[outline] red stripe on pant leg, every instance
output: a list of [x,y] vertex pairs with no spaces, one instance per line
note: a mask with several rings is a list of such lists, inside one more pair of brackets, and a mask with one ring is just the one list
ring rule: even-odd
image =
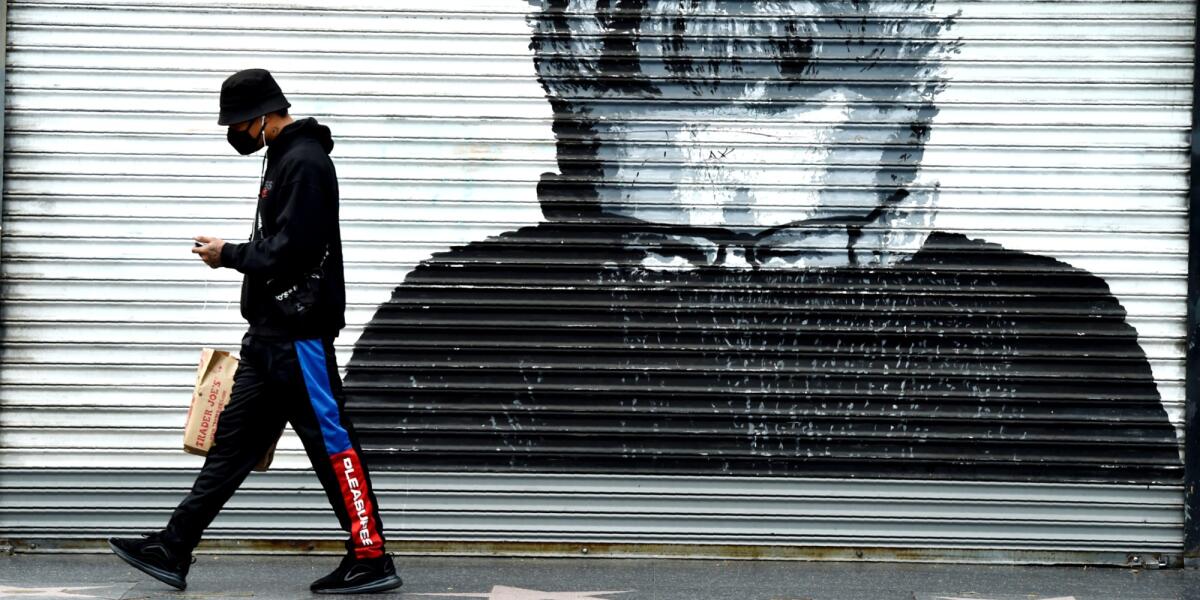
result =
[[335,475],[338,480],[351,522],[351,536],[353,541],[356,557],[362,559],[382,557],[382,548],[383,542],[380,536],[377,522],[374,518],[374,508],[371,503],[366,480],[363,476],[363,470],[357,453],[352,449],[331,456]]

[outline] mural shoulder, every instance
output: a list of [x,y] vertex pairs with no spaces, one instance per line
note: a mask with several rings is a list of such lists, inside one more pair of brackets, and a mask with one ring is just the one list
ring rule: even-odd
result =
[[1100,294],[1112,295],[1106,280],[1089,271],[1050,256],[1030,253],[1008,248],[1000,244],[958,233],[937,231],[932,233],[915,260],[923,268],[955,268],[1013,278],[1023,278],[1029,285],[1073,290],[1078,292],[1089,291]]
[[1006,248],[999,244],[969,237],[960,233],[934,232],[912,263],[912,268],[956,274],[956,284],[979,293],[992,293],[1007,298],[1006,303],[1011,306],[1020,305],[1026,310],[1060,319],[1084,319],[1088,321],[1085,332],[1113,335],[1124,331],[1136,345],[1136,331],[1126,322],[1127,312],[1103,278],[1091,272],[1052,257]]
[[1007,312],[1018,316],[1022,322],[1036,324],[1042,335],[1026,336],[1029,343],[1041,343],[1049,338],[1084,344],[1084,353],[1100,351],[1142,362],[1147,375],[1149,371],[1136,329],[1127,321],[1128,313],[1102,277],[1052,257],[1006,248],[1002,245],[957,233],[935,232],[929,239],[912,266],[932,271],[957,273],[956,282],[968,294],[990,295]]

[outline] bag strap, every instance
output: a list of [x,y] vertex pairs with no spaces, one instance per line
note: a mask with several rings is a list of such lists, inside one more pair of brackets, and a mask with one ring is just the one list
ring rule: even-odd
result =
[[324,276],[324,269],[330,255],[331,248],[329,242],[325,246],[324,252],[321,260],[314,272],[318,274],[323,278]]
[[264,154],[260,171],[260,181],[256,195],[256,208],[252,230],[249,241],[253,241],[255,235],[259,232],[259,227],[261,210],[261,206],[263,198],[262,190],[265,183],[265,176],[267,169],[267,161],[269,148]]

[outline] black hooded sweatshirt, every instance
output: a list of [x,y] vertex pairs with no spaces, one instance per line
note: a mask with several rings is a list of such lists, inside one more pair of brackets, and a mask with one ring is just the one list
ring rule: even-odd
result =
[[[246,244],[226,243],[221,253],[222,264],[244,274],[241,296],[241,313],[248,322],[250,335],[294,339],[330,339],[336,337],[344,325],[345,296],[343,262],[338,215],[339,196],[336,172],[329,155],[334,145],[329,129],[311,118],[296,121],[285,127],[271,143],[267,152],[267,167],[259,196],[260,225]],[[293,282],[320,266],[327,247],[329,254],[325,260],[318,298],[314,308],[301,318],[287,318],[277,310],[267,287],[267,281]]]

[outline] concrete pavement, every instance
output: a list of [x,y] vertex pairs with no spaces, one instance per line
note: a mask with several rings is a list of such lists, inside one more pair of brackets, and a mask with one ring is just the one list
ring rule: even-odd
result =
[[[1113,568],[1045,567],[809,562],[575,558],[571,559],[426,557],[395,557],[406,584],[398,592],[367,597],[409,600],[973,600],[1200,600],[1200,570],[1136,570]],[[146,577],[110,555],[20,554],[0,557],[0,598],[85,599],[295,599],[315,597],[306,590],[309,583],[337,565],[337,556],[276,556],[200,555],[189,576],[189,588],[181,593]]]

